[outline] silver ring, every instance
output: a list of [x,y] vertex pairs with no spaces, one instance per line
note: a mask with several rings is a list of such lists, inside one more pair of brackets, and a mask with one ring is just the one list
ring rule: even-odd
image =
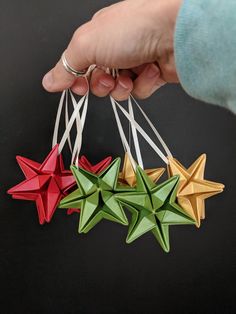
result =
[[69,73],[75,75],[73,76],[79,77],[84,76],[86,74],[86,70],[80,71],[76,70],[69,65],[65,56],[65,52],[63,52],[61,59],[64,69]]

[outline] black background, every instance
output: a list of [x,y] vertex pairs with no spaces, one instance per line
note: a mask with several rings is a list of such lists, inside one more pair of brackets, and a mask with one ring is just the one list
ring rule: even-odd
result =
[[[15,155],[19,154],[41,162],[50,150],[53,127],[59,96],[46,93],[41,86],[41,77],[57,61],[76,27],[86,21],[100,8],[115,1],[51,1],[16,1],[0,1],[0,58],[1,62],[0,89],[1,98],[0,129],[0,179],[0,312],[4,314],[11,313],[157,313],[235,313],[235,233],[236,211],[235,199],[236,149],[236,117],[226,110],[193,100],[178,86],[165,86],[151,98],[141,103],[166,140],[175,156],[188,167],[203,151],[208,155],[206,178],[225,183],[225,192],[207,201],[207,218],[200,229],[190,226],[171,227],[171,253],[165,254],[150,233],[129,245],[125,245],[126,228],[114,223],[103,221],[87,235],[77,235],[78,215],[67,216],[65,210],[58,210],[51,223],[43,226],[38,224],[36,207],[33,202],[12,200],[6,193],[7,189],[24,178],[15,161]],[[110,154],[115,157],[123,154],[117,130],[108,99],[98,99],[92,96],[84,136],[83,152],[95,162]],[[164,166],[147,146],[142,145],[147,166]]]

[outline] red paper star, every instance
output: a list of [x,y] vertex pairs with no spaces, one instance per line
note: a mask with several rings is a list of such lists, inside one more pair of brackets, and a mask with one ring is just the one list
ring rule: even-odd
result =
[[102,171],[106,169],[111,162],[112,161],[112,157],[110,157],[110,156],[104,159],[98,163],[94,165],[91,164],[85,156],[81,156],[81,158],[79,160],[79,167],[83,168],[83,169],[88,171],[94,174],[98,174],[102,172]]
[[66,195],[68,190],[75,185],[75,180],[70,170],[64,170],[64,166],[61,154],[58,154],[58,144],[51,151],[42,164],[36,162],[26,158],[18,156],[16,158],[19,165],[25,175],[26,179],[7,191],[14,199],[31,200],[35,201],[38,211],[39,223],[42,224],[46,222],[50,222],[60,200]]
[[[98,163],[94,165],[91,164],[85,156],[81,156],[81,157],[79,160],[79,167],[80,167],[94,174],[98,174],[105,170],[111,162],[112,161],[112,157],[109,156]],[[79,213],[80,213],[80,209],[73,209],[71,208],[67,210],[67,214],[70,215],[76,212]]]

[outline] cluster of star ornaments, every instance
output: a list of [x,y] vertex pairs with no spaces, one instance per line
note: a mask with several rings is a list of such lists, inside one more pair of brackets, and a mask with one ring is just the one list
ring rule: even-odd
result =
[[[110,96],[110,98],[121,140],[126,153],[125,153],[122,170],[120,158],[113,159],[109,156],[94,165],[84,156],[79,158],[82,142],[82,135],[88,107],[88,93],[77,102],[70,90],[64,90],[61,96],[56,117],[52,142],[52,149],[43,162],[39,163],[24,157],[16,156],[17,161],[25,177],[23,181],[7,191],[15,199],[35,201],[40,225],[50,222],[59,209],[66,209],[67,215],[77,214],[79,218],[78,233],[87,233],[92,229],[103,219],[126,226],[128,230],[126,242],[131,243],[150,231],[164,251],[168,253],[170,249],[169,230],[170,225],[184,225],[188,224],[200,227],[201,220],[205,218],[205,199],[217,194],[223,191],[225,185],[203,179],[206,162],[206,154],[201,155],[189,168],[185,168],[179,161],[173,158],[167,146],[154,126],[131,94],[128,100],[128,112]],[[163,179],[164,168],[143,169],[143,163],[137,133],[137,129],[158,155],[167,165],[167,178]],[[132,100],[151,128],[166,154],[164,154],[134,119]],[[132,133],[135,151],[139,164],[134,161],[131,151],[130,144],[126,138],[118,113],[117,108],[122,112],[129,121]],[[71,165],[70,170],[65,169],[62,156],[62,151],[67,141],[71,154]],[[65,129],[62,137],[58,145],[58,134],[63,105],[65,109]],[[75,140],[71,142],[71,130],[73,125],[76,125],[76,135]],[[69,118],[68,104],[69,96],[73,105],[71,116]],[[95,66],[90,66],[87,75],[93,70]],[[129,220],[126,215],[128,210],[130,213]]]
[[[201,156],[187,169],[174,158],[168,158],[168,179],[159,183],[161,177],[165,170],[164,168],[149,169],[143,170],[139,165],[134,169],[129,157],[125,155],[122,172],[120,169],[121,159],[117,158],[113,160],[110,156],[93,166],[86,157],[82,156],[79,160],[78,166],[72,165],[70,170],[65,170],[61,154],[58,153],[58,145],[56,145],[41,164],[26,158],[17,156],[17,161],[26,179],[8,191],[14,199],[18,199],[35,201],[40,224],[49,223],[58,208],[67,209],[67,214],[77,213],[79,217],[78,233],[87,233],[104,219],[128,226],[128,230],[126,242],[131,243],[148,232],[152,233],[165,252],[170,251],[169,234],[169,226],[176,225],[195,224],[198,228],[205,217],[205,199],[223,191],[224,185],[203,179],[206,161],[206,155]],[[131,213],[131,220],[127,220],[126,209]]]

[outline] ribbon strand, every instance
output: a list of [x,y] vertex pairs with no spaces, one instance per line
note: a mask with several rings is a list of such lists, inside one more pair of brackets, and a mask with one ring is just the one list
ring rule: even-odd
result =
[[132,166],[135,171],[136,168],[136,164],[134,160],[131,152],[130,147],[127,140],[121,123],[117,110],[116,106],[116,102],[112,96],[110,96],[110,98],[112,105],[115,116],[116,121],[117,123],[118,129],[120,136],[125,152],[127,152],[131,162]]
[[161,151],[153,141],[141,127],[132,117],[118,102],[113,99],[115,104],[121,111],[125,116],[131,123],[139,132],[147,142],[153,149],[163,161],[167,164],[168,164],[168,160],[167,158]]
[[[144,168],[141,152],[138,138],[137,131],[134,125],[133,124],[129,124],[131,125],[131,128],[133,139],[136,155],[138,163],[143,170]],[[130,96],[128,99],[128,107],[130,116],[134,119],[134,115],[132,103],[131,98]]]
[[166,153],[168,157],[173,157],[173,156],[170,151],[168,147],[164,141],[160,134],[155,127],[151,121],[141,107],[131,93],[131,97],[134,101],[140,111],[151,128],[161,144]]

